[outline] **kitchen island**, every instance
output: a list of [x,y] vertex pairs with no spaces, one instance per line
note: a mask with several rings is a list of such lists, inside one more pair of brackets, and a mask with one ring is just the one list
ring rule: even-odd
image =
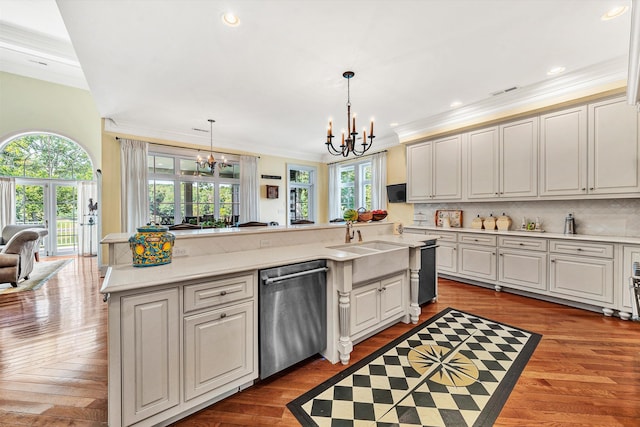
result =
[[[109,421],[112,426],[167,424],[253,384],[258,375],[258,270],[315,260],[327,260],[327,347],[322,353],[330,363],[347,363],[354,344],[398,321],[417,322],[420,311],[417,301],[420,248],[424,241],[436,239],[433,235],[393,235],[393,223],[356,224],[365,241],[345,244],[345,227],[333,225],[289,228],[271,228],[205,233],[201,230],[176,233],[176,248],[207,248],[206,253],[175,256],[171,264],[139,269],[132,266],[129,248],[129,264],[114,264],[109,267],[101,291],[109,298]],[[122,237],[108,236],[102,241],[115,247],[124,243]]]

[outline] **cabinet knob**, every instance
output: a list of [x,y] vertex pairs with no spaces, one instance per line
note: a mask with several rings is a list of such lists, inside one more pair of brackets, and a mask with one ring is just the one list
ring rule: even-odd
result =
[[383,290],[382,289],[378,289],[378,291],[380,294]]
[[221,319],[226,317],[228,315],[226,313],[222,313],[220,316]]
[[386,287],[382,287],[382,291],[386,291],[388,289]]
[[594,187],[590,187],[589,190],[594,190]]
[[586,188],[583,188],[580,190],[585,191],[586,191]]
[[520,246],[524,246],[524,243],[520,242],[519,244]]
[[220,294],[221,296],[225,296],[227,293],[227,291],[221,291]]
[[555,263],[555,260],[553,259],[550,260],[551,263]]
[[498,255],[503,256],[503,254],[501,253]]
[[495,192],[495,195],[499,195],[499,193],[497,192]]
[[497,254],[494,252],[492,252],[492,255],[494,256]]
[[577,248],[577,251],[582,251],[582,248]]

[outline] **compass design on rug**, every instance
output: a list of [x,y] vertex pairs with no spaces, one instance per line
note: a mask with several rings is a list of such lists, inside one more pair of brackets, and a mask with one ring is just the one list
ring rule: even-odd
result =
[[442,385],[449,386],[464,387],[472,384],[479,379],[479,371],[475,364],[467,357],[459,353],[452,353],[456,351],[449,348],[436,345],[423,345],[412,348],[407,357],[412,368],[421,375],[430,372],[428,379]]

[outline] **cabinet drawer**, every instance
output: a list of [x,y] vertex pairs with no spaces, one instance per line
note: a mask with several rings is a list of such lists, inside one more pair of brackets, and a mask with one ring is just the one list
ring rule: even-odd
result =
[[442,232],[438,230],[439,231],[432,232],[432,233],[440,236],[440,237],[437,242],[456,242],[457,240],[457,233],[446,232]]
[[459,234],[459,242],[464,243],[476,244],[481,245],[496,246],[496,235],[467,234]]
[[247,298],[253,297],[254,293],[254,274],[246,274],[248,275],[237,276],[216,280],[211,280],[185,286],[184,289],[184,311],[187,312],[232,302]]
[[605,244],[590,242],[567,241],[557,240],[552,240],[550,243],[550,252],[566,254],[581,255],[605,258],[613,258],[613,250],[614,252],[613,244]]
[[542,251],[547,251],[547,240],[543,239],[532,238],[514,237],[499,237],[499,247],[509,248]]

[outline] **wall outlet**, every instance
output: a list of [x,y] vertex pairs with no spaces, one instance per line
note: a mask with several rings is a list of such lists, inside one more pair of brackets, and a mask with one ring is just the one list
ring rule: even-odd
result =
[[173,254],[173,256],[178,257],[187,256],[188,254],[188,252],[186,248],[176,248],[174,247],[172,252]]
[[260,242],[260,248],[264,248],[271,247],[271,240],[263,239],[261,239]]

